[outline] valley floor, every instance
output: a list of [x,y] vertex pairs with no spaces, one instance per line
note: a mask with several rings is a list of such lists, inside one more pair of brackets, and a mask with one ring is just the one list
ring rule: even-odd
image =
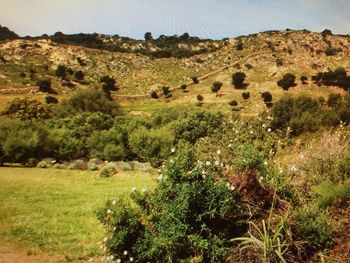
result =
[[96,172],[46,169],[28,168],[0,168],[0,262],[53,262],[76,261],[92,259],[100,254],[99,242],[102,240],[104,232],[96,217],[98,211],[108,199],[112,199],[131,191],[133,187],[140,188],[151,187],[155,184],[152,176],[146,173],[132,172],[122,172],[110,179],[99,179]]

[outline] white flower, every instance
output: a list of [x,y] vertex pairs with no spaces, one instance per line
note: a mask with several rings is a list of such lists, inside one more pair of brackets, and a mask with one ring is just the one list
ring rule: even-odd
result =
[[265,128],[267,126],[264,124],[262,124],[262,127]]
[[238,134],[239,132],[237,129],[235,133]]
[[111,259],[109,260],[113,260],[114,258],[114,256],[112,254],[109,258]]
[[128,254],[128,251],[124,251],[123,254],[126,255]]
[[267,166],[268,164],[268,162],[266,161],[264,161],[264,165]]
[[204,174],[202,174],[202,178],[205,179],[206,177],[206,175]]
[[302,153],[300,156],[300,159],[304,159],[304,155]]
[[132,192],[135,192],[136,191],[136,187],[135,186],[132,188]]
[[290,168],[290,171],[293,173],[297,172],[298,170],[296,166],[294,165],[293,164]]
[[159,181],[163,179],[163,174],[160,174],[158,177],[158,179]]
[[117,263],[121,263],[121,259],[117,259],[116,263],[117,261]]
[[232,146],[232,144],[228,144],[228,147],[231,148]]
[[103,242],[107,242],[108,238],[109,237],[105,237],[103,240]]
[[116,229],[116,227],[113,227],[114,232]]
[[130,257],[129,261],[130,259],[130,262],[133,262],[134,258],[133,260],[133,257]]
[[220,165],[220,162],[219,161],[215,161],[215,165],[218,166]]
[[210,161],[206,161],[206,165],[209,166],[211,165],[211,162]]
[[283,173],[283,170],[281,168],[279,172],[282,173]]
[[261,181],[264,179],[261,175],[260,178]]
[[175,153],[175,148],[171,148],[171,153]]
[[108,209],[107,212],[108,214],[112,214],[112,210]]
[[118,202],[115,200],[113,200],[112,203],[114,205]]
[[230,190],[234,191],[235,189],[236,188],[232,185],[230,188]]
[[267,128],[269,129],[266,131],[271,132],[272,131],[271,128]]
[[146,187],[145,189],[144,187],[142,190],[142,193],[146,193],[147,191]]
[[228,186],[226,187],[230,187],[230,183],[225,184]]
[[221,154],[221,150],[219,150],[221,149],[217,150],[217,155],[220,155]]

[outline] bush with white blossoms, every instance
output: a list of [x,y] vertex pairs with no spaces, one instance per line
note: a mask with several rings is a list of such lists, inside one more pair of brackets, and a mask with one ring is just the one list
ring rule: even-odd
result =
[[226,180],[217,173],[206,172],[204,164],[200,169],[191,148],[177,150],[172,163],[168,162],[163,171],[163,175],[156,188],[151,191],[135,191],[130,194],[131,199],[123,198],[116,201],[108,202],[99,214],[100,221],[105,225],[107,238],[104,242],[107,257],[112,256],[122,262],[127,261],[144,262],[171,262],[188,261],[192,258],[200,258],[205,262],[222,262],[229,251],[231,244],[230,239],[243,234],[246,230],[245,220],[247,215],[241,207],[240,199],[232,185],[227,184]]

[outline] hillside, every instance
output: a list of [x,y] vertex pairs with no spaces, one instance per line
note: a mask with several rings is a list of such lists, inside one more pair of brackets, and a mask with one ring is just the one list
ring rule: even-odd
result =
[[[52,78],[53,88],[59,93],[58,97],[66,96],[76,89],[101,86],[99,79],[105,75],[109,75],[116,79],[119,90],[114,93],[115,98],[123,99],[134,98],[143,99],[148,98],[151,91],[161,91],[161,87],[179,88],[184,83],[191,85],[191,76],[197,76],[201,82],[188,88],[189,93],[175,92],[169,103],[195,102],[198,94],[203,94],[205,104],[227,102],[233,99],[240,100],[241,91],[233,89],[230,83],[232,73],[243,70],[247,75],[248,90],[254,98],[259,98],[262,92],[269,91],[277,98],[285,92],[277,86],[276,82],[284,73],[291,72],[295,73],[298,79],[303,75],[307,76],[309,80],[316,73],[339,67],[350,69],[350,38],[346,36],[341,36],[304,31],[272,31],[220,41],[213,41],[196,43],[207,49],[213,45],[218,50],[185,58],[155,58],[135,51],[135,45],[142,45],[144,49],[148,45],[146,41],[126,41],[123,45],[129,47],[130,53],[125,52],[118,52],[56,43],[50,39],[21,39],[5,41],[0,44],[0,87],[2,95],[2,100],[7,101],[14,96],[4,94],[22,94],[32,90],[38,98],[43,97],[34,89],[38,80],[44,78]],[[85,81],[78,81],[71,75],[66,81],[54,76],[58,65],[63,65],[75,72],[80,70],[85,73]],[[315,86],[310,80],[306,85],[299,84],[292,92],[313,94],[315,96],[328,95],[330,89]],[[217,97],[210,90],[211,84],[216,80],[222,81],[224,85],[221,91],[221,96]],[[110,37],[109,45],[113,45],[117,38]],[[241,44],[242,50],[237,48]],[[128,105],[133,105],[132,100]],[[123,37],[117,40],[122,41]]]

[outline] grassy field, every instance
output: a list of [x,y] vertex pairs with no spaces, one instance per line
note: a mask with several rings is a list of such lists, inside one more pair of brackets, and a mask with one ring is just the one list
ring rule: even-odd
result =
[[29,250],[36,250],[49,252],[77,259],[99,254],[99,243],[103,237],[104,231],[96,218],[96,212],[106,201],[131,191],[134,186],[139,189],[154,186],[154,180],[150,174],[134,172],[123,172],[110,179],[99,179],[96,172],[63,170],[27,168],[0,168],[0,241],[22,247]]

